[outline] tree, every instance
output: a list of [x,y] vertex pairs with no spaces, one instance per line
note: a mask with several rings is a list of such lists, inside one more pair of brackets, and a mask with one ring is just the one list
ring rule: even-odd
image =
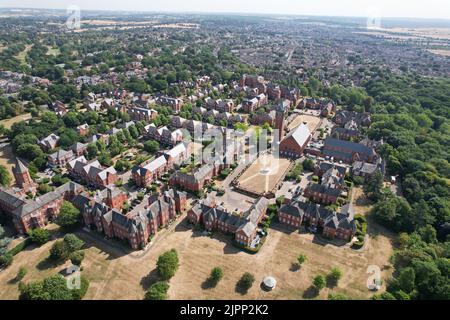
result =
[[327,279],[329,283],[333,286],[336,286],[341,278],[342,278],[343,274],[341,270],[338,268],[336,267],[331,270],[331,272],[327,275]]
[[317,290],[318,291],[322,290],[325,287],[326,283],[324,276],[320,275],[319,275],[315,277],[313,281],[314,286]]
[[36,159],[41,157],[45,157],[44,153],[39,146],[35,144],[26,143],[21,145],[17,148],[17,154],[22,157],[28,160],[32,161]]
[[255,280],[255,279],[254,275],[248,272],[245,272],[242,276],[238,282],[238,287],[245,291],[245,292],[249,290],[252,286]]
[[43,289],[43,282],[34,282],[27,284],[20,282],[19,285],[19,300],[50,300],[50,298],[49,293],[45,292]]
[[149,140],[144,143],[144,150],[149,153],[152,154],[156,153],[160,148],[160,146],[158,142],[157,141]]
[[70,179],[66,177],[64,177],[60,174],[55,174],[51,179],[53,185],[57,187],[62,185],[70,181]]
[[99,150],[98,149],[97,145],[94,143],[92,143],[87,146],[87,148],[88,158],[91,159],[95,158],[97,155]]
[[397,282],[400,289],[406,293],[410,293],[414,290],[415,286],[415,272],[413,268],[409,267],[408,267],[401,270],[397,278]]
[[111,158],[110,154],[104,151],[101,151],[98,157],[98,161],[99,161],[101,165],[106,166],[108,167],[113,165],[113,162]]
[[75,235],[73,234],[66,234],[63,240],[65,246],[67,250],[70,254],[75,252],[79,250],[84,246],[84,242]]
[[[59,240],[55,242],[50,250],[50,258],[55,261],[62,262],[66,261],[74,252],[79,251],[83,247],[84,243],[83,241],[73,234],[66,234],[63,240]],[[82,260],[85,255],[81,253],[71,257],[76,261]]]
[[46,229],[42,228],[38,228],[29,231],[28,234],[31,240],[39,245],[42,245],[46,243],[50,240],[52,235],[50,231]]
[[10,173],[6,167],[2,165],[0,165],[0,185],[4,186],[2,187],[8,187],[10,184],[12,179]]
[[169,284],[168,283],[164,281],[153,283],[145,293],[145,300],[166,300],[167,298],[167,293],[169,288]]
[[209,279],[212,284],[217,285],[218,282],[222,279],[224,274],[223,275],[223,271],[220,267],[216,267],[212,269]]
[[381,173],[377,171],[376,173],[370,176],[369,177],[363,185],[363,190],[366,195],[371,199],[375,201],[379,199],[381,194],[381,190],[383,186],[383,177]]
[[128,171],[131,167],[132,166],[130,162],[126,160],[118,160],[115,165],[114,167],[117,171],[122,172]]
[[69,258],[74,265],[80,266],[82,262],[83,261],[85,256],[85,252],[83,250],[79,250],[70,254]]
[[62,276],[58,274],[44,279],[42,282],[36,282],[28,284],[23,285],[19,285],[19,290],[20,294],[19,299],[22,300],[73,300],[73,295],[72,291],[68,288],[66,280]]
[[63,241],[61,240],[57,240],[52,246],[50,250],[50,258],[55,261],[65,261],[67,258],[69,254],[66,250],[66,248]]
[[63,201],[59,214],[55,222],[60,226],[66,228],[70,228],[76,225],[77,225],[80,220],[81,215],[79,210],[71,203],[67,201]]
[[163,280],[167,280],[173,277],[175,274],[179,266],[179,261],[176,249],[172,249],[168,251],[159,256],[157,263],[157,269],[160,276]]
[[48,184],[46,183],[40,183],[38,186],[37,191],[39,195],[43,195],[48,193],[54,190],[55,189]]
[[303,163],[302,164],[304,170],[309,171],[314,171],[314,161],[310,159],[305,159]]

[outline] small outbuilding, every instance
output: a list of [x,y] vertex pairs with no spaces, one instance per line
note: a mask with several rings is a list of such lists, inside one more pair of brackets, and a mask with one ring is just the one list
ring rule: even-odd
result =
[[276,283],[277,283],[275,278],[271,276],[267,276],[269,277],[264,278],[263,283],[263,287],[268,290],[270,291],[274,289],[276,287]]

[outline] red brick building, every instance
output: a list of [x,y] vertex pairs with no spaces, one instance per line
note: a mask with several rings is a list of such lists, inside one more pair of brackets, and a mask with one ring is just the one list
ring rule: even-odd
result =
[[302,124],[301,125],[289,132],[287,136],[281,141],[279,149],[280,155],[290,158],[300,158],[303,154],[304,151],[312,136],[309,130],[306,125]]
[[150,241],[152,236],[156,235],[159,229],[167,226],[172,221],[176,219],[178,214],[186,211],[186,193],[174,190],[170,190],[161,194],[153,196],[147,196],[141,201],[133,206],[129,211],[125,212],[112,208],[107,205],[107,201],[92,199],[86,194],[80,195],[74,199],[74,203],[82,212],[84,223],[90,228],[105,234],[108,238],[115,238],[127,241],[133,249],[143,249]]
[[215,205],[215,201],[213,200],[207,203],[201,202],[196,205],[188,211],[188,218],[191,223],[196,224],[202,224],[206,230],[212,231],[216,230],[228,234],[233,234],[237,242],[246,246],[250,246],[256,236],[258,224],[262,221],[266,213],[269,201],[266,198],[262,197],[253,204],[250,209],[245,212],[241,215],[227,211],[225,208]]

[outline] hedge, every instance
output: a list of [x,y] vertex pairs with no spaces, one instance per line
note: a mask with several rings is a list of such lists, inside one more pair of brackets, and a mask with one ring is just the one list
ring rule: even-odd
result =
[[22,251],[29,245],[33,242],[32,241],[29,237],[22,242],[17,245],[13,248],[6,253],[8,253],[14,256],[21,252]]
[[261,248],[265,241],[266,237],[262,237],[257,247],[255,248],[251,248],[245,245],[243,245],[235,240],[233,240],[233,244],[237,247],[248,253],[252,254],[256,254]]

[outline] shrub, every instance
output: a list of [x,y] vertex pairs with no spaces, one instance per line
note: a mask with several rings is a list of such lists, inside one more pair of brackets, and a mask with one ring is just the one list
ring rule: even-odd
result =
[[349,297],[343,294],[339,293],[334,294],[330,293],[328,296],[328,300],[352,300]]
[[30,245],[32,241],[28,238],[17,245],[12,249],[7,252],[14,256],[25,249],[28,245]]
[[159,274],[163,280],[167,280],[173,277],[175,274],[179,266],[179,262],[177,253],[175,249],[166,252],[159,256],[157,263],[157,269]]
[[244,273],[238,283],[238,286],[242,289],[246,291],[248,291],[252,286],[255,280],[255,278],[252,273],[247,272],[245,273]]
[[0,266],[1,268],[5,268],[11,265],[13,261],[13,255],[10,253],[6,253],[0,256]]
[[325,287],[326,283],[325,278],[321,275],[319,275],[315,277],[313,281],[314,287],[319,291]]
[[276,199],[276,204],[280,207],[284,202],[285,198],[284,196],[281,196]]
[[359,249],[363,247],[364,243],[365,242],[358,241],[356,242],[354,242],[352,246],[353,249]]
[[212,269],[209,280],[215,285],[223,278],[223,271],[220,267],[216,267]]
[[223,179],[227,178],[230,173],[230,169],[225,169],[220,172],[220,177]]
[[306,159],[306,161],[305,159],[302,165],[304,170],[309,171],[313,171],[314,169],[314,161],[310,159]]
[[85,252],[83,250],[79,250],[70,254],[69,258],[74,265],[80,266],[82,262],[83,261],[85,256]]
[[329,282],[334,285],[337,285],[338,281],[342,278],[343,273],[342,272],[339,268],[333,268],[330,273],[327,277]]
[[49,230],[41,228],[37,228],[28,232],[28,234],[31,240],[39,245],[42,245],[48,242],[51,238],[51,233]]
[[145,293],[145,300],[166,300],[167,298],[167,293],[169,289],[169,285],[168,283],[164,281],[153,283]]
[[297,262],[299,266],[300,266],[307,261],[307,259],[306,255],[302,254],[300,254],[297,258]]
[[89,287],[90,283],[89,281],[85,276],[81,275],[80,280],[80,288],[78,289],[72,289],[72,294],[73,300],[79,300],[83,299]]
[[15,279],[17,280],[15,281],[21,281],[25,276],[28,272],[28,271],[25,266],[24,268],[23,266],[21,267],[20,267],[17,274]]

